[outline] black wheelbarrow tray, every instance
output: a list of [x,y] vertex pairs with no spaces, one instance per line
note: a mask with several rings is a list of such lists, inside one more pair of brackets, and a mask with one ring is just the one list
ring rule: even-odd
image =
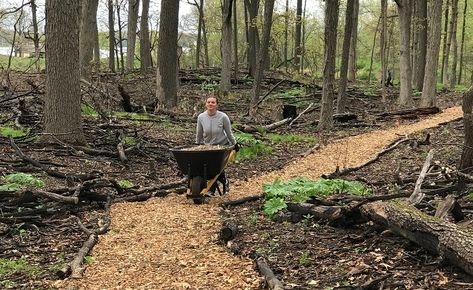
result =
[[188,176],[188,193],[187,197],[193,199],[194,203],[199,204],[204,203],[205,196],[229,162],[233,159],[236,152],[233,150],[234,146],[227,146],[220,148],[205,150],[190,150],[188,149],[197,145],[186,145],[170,149],[176,160],[179,168],[182,173]]

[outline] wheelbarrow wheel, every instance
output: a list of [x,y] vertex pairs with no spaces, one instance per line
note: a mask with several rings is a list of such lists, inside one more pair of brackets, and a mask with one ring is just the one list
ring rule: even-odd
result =
[[202,204],[204,201],[205,198],[202,194],[201,196],[201,192],[205,185],[203,178],[199,176],[195,176],[197,177],[193,177],[191,181],[191,191],[193,202],[196,204]]

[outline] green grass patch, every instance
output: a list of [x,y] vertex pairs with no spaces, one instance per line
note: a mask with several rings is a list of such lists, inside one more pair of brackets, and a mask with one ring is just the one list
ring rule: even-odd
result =
[[[10,69],[16,71],[21,71],[32,72],[36,71],[36,67],[35,62],[36,60],[33,56],[32,58],[28,57],[12,57]],[[9,60],[9,56],[4,55],[0,55],[0,67],[6,68],[8,65]],[[40,62],[40,69],[45,69],[45,59],[41,57],[38,61]]]
[[133,187],[134,185],[131,181],[124,179],[120,180],[118,180],[118,184],[121,188],[125,189]]
[[29,134],[29,129],[15,127],[5,126],[0,126],[0,135],[1,135],[6,138],[11,136],[11,137],[15,138],[17,137],[21,137],[25,136]]
[[45,183],[42,180],[32,176],[31,174],[19,173],[13,173],[7,175],[4,177],[0,178],[1,185],[0,186],[0,191],[17,191],[21,189],[26,186],[42,187]]
[[288,143],[293,142],[302,142],[311,143],[315,143],[319,140],[316,137],[310,136],[286,134],[283,135],[279,134],[278,134],[271,133],[267,134],[267,137],[274,142],[284,142]]
[[123,136],[122,138],[122,142],[127,145],[132,146],[136,145],[137,143],[137,142],[136,138],[135,138],[131,136]]
[[83,116],[98,117],[99,114],[98,113],[92,105],[88,104],[81,104],[81,113]]
[[136,121],[142,121],[153,120],[153,116],[147,114],[139,113],[121,112],[112,112],[112,116],[129,119]]
[[294,97],[301,96],[305,95],[306,91],[305,87],[292,87],[286,91],[278,93],[278,97],[285,98],[290,98]]
[[29,263],[23,258],[17,260],[11,259],[6,259],[0,258],[0,277],[3,276],[10,275],[16,273],[22,273],[28,276],[32,276],[39,273],[40,271],[40,267],[38,266],[32,265]]
[[286,202],[292,202],[299,203],[307,201],[311,197],[326,197],[338,193],[345,193],[351,195],[355,195],[359,196],[371,194],[371,191],[358,181],[349,181],[341,179],[325,179],[321,178],[316,180],[311,180],[304,177],[298,177],[285,182],[282,182],[277,179],[272,184],[263,184],[263,192],[265,193],[266,201],[264,205],[264,211],[270,218],[279,211],[287,207]]

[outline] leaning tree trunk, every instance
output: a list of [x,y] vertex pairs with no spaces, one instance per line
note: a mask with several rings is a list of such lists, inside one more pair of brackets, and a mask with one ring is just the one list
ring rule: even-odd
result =
[[436,105],[436,86],[438,62],[439,51],[441,34],[441,27],[442,5],[443,0],[434,0],[431,4],[432,6],[430,11],[432,11],[431,20],[431,25],[429,28],[429,39],[427,50],[425,73],[424,82],[422,91],[420,107],[430,107]]
[[472,113],[473,105],[473,87],[463,94],[463,101],[462,108],[464,116],[464,145],[461,158],[460,165],[460,170],[464,170],[468,169],[471,171],[473,164],[473,111]]
[[358,33],[358,24],[359,0],[354,0],[353,19],[353,25],[351,38],[350,49],[349,57],[348,70],[348,81],[353,82],[356,80],[356,52]]
[[400,87],[399,100],[398,102],[400,107],[412,107],[412,80],[411,57],[410,41],[411,19],[411,15],[412,9],[411,4],[411,0],[403,0],[400,5],[398,5],[400,28]]
[[339,0],[325,1],[325,13],[324,52],[324,57],[325,61],[323,79],[322,105],[318,127],[321,130],[329,129],[333,124],[333,109],[335,73],[335,65],[336,43],[339,8]]
[[346,9],[345,18],[345,27],[341,60],[340,73],[338,92],[337,105],[337,113],[342,113],[346,111],[347,95],[346,96],[347,78],[348,64],[350,44],[352,31],[353,9],[354,4],[354,0],[348,0]]
[[147,68],[151,67],[151,46],[150,41],[149,24],[148,20],[149,16],[149,8],[150,0],[142,0],[142,11],[140,23],[140,68],[143,73],[146,72]]
[[171,0],[161,0],[161,7],[159,34],[157,64],[157,88],[156,92],[157,98],[157,105],[155,111],[158,111],[164,109],[172,109],[176,107],[177,103],[177,76],[178,72],[177,47],[178,25],[179,1]]
[[80,77],[79,54],[79,8],[78,1],[70,0],[48,0],[46,3],[46,13],[47,17],[46,22],[46,94],[44,108],[44,118],[43,135],[42,139],[47,142],[61,142],[81,144],[85,144],[85,139],[82,128],[81,115]]
[[232,28],[231,23],[232,9],[233,5],[232,4],[233,0],[224,0],[222,4],[222,30],[221,51],[222,63],[220,85],[220,89],[223,94],[227,94],[231,88],[232,51]]

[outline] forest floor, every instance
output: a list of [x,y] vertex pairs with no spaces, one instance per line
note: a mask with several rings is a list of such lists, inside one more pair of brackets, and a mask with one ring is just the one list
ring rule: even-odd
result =
[[[255,257],[263,257],[287,289],[356,289],[374,278],[385,277],[373,286],[377,289],[473,289],[471,278],[460,270],[445,264],[421,248],[370,223],[342,229],[307,217],[296,223],[268,218],[262,211],[262,199],[234,207],[222,208],[221,203],[232,199],[262,194],[262,185],[278,179],[285,180],[297,176],[307,176],[313,178],[362,163],[398,138],[408,136],[413,140],[423,140],[430,133],[430,145],[415,146],[415,142],[404,143],[372,164],[342,178],[361,181],[378,195],[411,190],[427,153],[433,147],[435,164],[454,169],[460,157],[463,131],[460,108],[444,110],[461,104],[461,93],[441,93],[438,106],[445,112],[432,116],[384,116],[384,112],[393,112],[396,91],[392,89],[389,105],[383,104],[378,93],[368,94],[366,88],[350,88],[350,110],[358,116],[358,121],[337,124],[331,132],[323,134],[315,129],[318,109],[306,114],[290,128],[283,126],[272,132],[279,135],[297,135],[305,138],[277,142],[264,133],[255,135],[272,148],[272,152],[252,160],[239,159],[226,170],[232,183],[229,196],[210,198],[204,205],[195,205],[173,189],[166,191],[156,189],[159,185],[179,181],[182,177],[168,149],[193,142],[195,119],[188,117],[201,110],[195,97],[205,96],[202,86],[183,81],[181,95],[188,103],[177,116],[158,116],[154,119],[139,120],[132,115],[122,115],[105,124],[96,117],[85,117],[84,127],[91,148],[114,152],[119,134],[134,137],[141,146],[129,146],[128,163],[123,163],[115,156],[97,156],[66,146],[45,147],[26,138],[16,138],[15,142],[24,154],[55,170],[73,175],[97,173],[102,178],[131,181],[135,187],[119,192],[109,187],[98,187],[94,192],[116,196],[111,209],[111,226],[86,259],[84,278],[60,280],[56,276],[73,257],[88,238],[88,234],[77,225],[76,216],[89,230],[100,227],[106,213],[104,200],[82,200],[79,205],[67,205],[29,194],[27,189],[16,194],[1,192],[0,244],[1,256],[0,283],[3,288],[22,289],[74,288],[91,289],[264,289],[264,282],[254,264]],[[75,181],[51,177],[21,159],[6,139],[2,139],[0,146],[0,168],[4,175],[14,172],[30,172],[46,182],[42,189],[55,192],[81,184]],[[286,92],[303,86],[306,92],[295,98],[300,113],[310,102],[320,100],[320,93],[314,85],[305,86],[289,83],[274,91],[281,98],[268,100],[259,125],[278,120],[267,112],[279,110],[272,105],[287,101]],[[231,97],[221,102],[221,109],[230,115],[234,124],[249,124],[243,115],[247,103],[238,101],[249,89],[248,84],[237,84]],[[239,247],[235,256],[217,237],[223,220],[228,218],[238,221],[239,234],[233,243]],[[137,104],[147,104],[140,96],[152,96],[152,90],[135,79],[121,83]],[[24,121],[32,127],[31,135],[39,131],[41,87],[31,100],[31,115]],[[136,195],[139,190],[154,187],[151,199],[140,202],[126,202],[122,199]],[[442,175],[425,182],[433,189],[445,186],[450,182]],[[11,110],[16,102],[8,102],[1,112],[4,125],[14,116]],[[466,196],[460,202],[467,210],[472,201]],[[317,144],[322,145],[305,158],[301,156]],[[16,261],[17,268],[5,266],[7,261]],[[306,136],[316,137],[315,141],[307,141]],[[272,85],[268,79],[267,90]],[[428,201],[436,201],[432,195]]]

